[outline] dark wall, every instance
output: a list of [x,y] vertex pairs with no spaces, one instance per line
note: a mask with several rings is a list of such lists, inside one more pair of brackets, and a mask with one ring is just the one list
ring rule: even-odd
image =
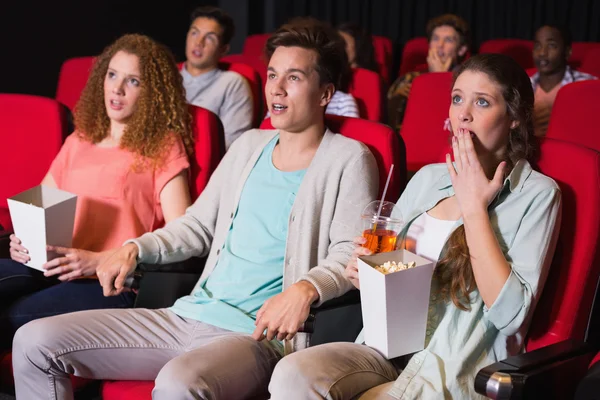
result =
[[447,12],[453,12],[462,16],[471,24],[475,48],[486,39],[500,37],[531,38],[536,27],[545,22],[565,23],[571,28],[575,41],[600,41],[600,0],[194,0],[157,1],[153,7],[151,0],[83,0],[28,1],[12,0],[3,2],[0,11],[0,92],[28,93],[54,97],[60,64],[69,57],[98,54],[108,44],[124,33],[135,32],[145,33],[169,46],[179,60],[183,59],[189,12],[197,5],[204,4],[219,5],[232,15],[236,22],[237,32],[232,42],[232,52],[240,52],[246,34],[270,32],[292,16],[310,15],[327,20],[334,24],[346,21],[358,21],[375,34],[389,36],[394,42],[397,56],[392,71],[397,71],[400,52],[405,41],[412,37],[424,35],[425,23],[430,17]]

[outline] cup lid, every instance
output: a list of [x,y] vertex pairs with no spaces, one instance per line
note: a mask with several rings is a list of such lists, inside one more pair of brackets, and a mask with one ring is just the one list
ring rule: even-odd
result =
[[[374,222],[377,220],[381,221],[392,222],[402,222],[398,215],[400,215],[399,208],[395,203],[387,201],[376,200],[368,204],[363,210],[361,217],[364,219],[370,219]],[[378,219],[377,217],[378,211],[381,206],[381,211]]]

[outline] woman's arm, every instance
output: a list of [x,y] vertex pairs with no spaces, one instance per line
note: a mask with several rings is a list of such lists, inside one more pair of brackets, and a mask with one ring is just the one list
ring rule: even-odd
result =
[[187,177],[188,170],[186,168],[169,181],[163,188],[160,194],[161,205],[166,224],[167,223],[177,218],[185,213],[185,211],[191,204],[190,192]]
[[505,258],[491,225],[489,217],[486,209],[481,212],[473,212],[463,216],[466,237],[473,272],[478,289],[486,306],[490,308],[496,300],[509,276],[511,271],[510,265]]

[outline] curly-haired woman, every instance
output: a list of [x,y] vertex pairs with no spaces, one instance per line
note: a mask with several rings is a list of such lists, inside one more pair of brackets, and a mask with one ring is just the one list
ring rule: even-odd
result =
[[115,248],[119,248],[126,239],[150,232],[181,215],[191,203],[188,185],[188,156],[193,150],[193,140],[190,128],[191,122],[180,74],[173,56],[167,48],[142,35],[125,35],[111,45],[98,57],[75,111],[75,132],[68,137],[42,182],[46,186],[55,187],[78,195],[72,249],[49,246],[48,250],[57,253],[58,257],[44,264],[44,273],[23,265],[30,257],[16,236],[11,236],[10,253],[12,259],[0,260],[0,348],[9,348],[14,333],[21,325],[38,318],[87,309],[132,307],[134,299],[132,292],[115,297],[104,297],[95,276],[96,266]]

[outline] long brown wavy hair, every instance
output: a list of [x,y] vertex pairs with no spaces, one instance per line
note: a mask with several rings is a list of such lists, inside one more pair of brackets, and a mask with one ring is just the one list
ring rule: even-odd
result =
[[141,88],[135,111],[128,121],[121,139],[120,147],[128,150],[138,156],[134,167],[138,169],[143,166],[160,167],[175,140],[179,137],[184,145],[188,156],[193,153],[193,138],[191,130],[191,117],[186,100],[182,79],[174,57],[169,49],[146,36],[137,34],[128,34],[121,37],[105,49],[95,62],[89,78],[80,98],[74,109],[74,120],[76,129],[81,138],[98,144],[110,134],[110,122],[106,110],[104,95],[104,82],[110,61],[117,52],[122,51],[129,54],[136,55],[139,59]]
[[[499,54],[482,54],[470,58],[455,71],[453,78],[453,86],[460,75],[466,71],[471,71],[484,73],[493,81],[500,86],[503,97],[507,105],[507,113],[510,119],[519,123],[515,128],[510,130],[505,159],[510,170],[521,158],[532,162],[537,152],[537,144],[533,135],[533,116],[534,94],[528,75],[512,58]],[[472,269],[469,250],[463,224],[450,235],[441,258],[436,267],[435,272],[442,298],[446,300],[451,299],[455,306],[465,311],[470,309],[469,295],[476,289],[476,283]]]

